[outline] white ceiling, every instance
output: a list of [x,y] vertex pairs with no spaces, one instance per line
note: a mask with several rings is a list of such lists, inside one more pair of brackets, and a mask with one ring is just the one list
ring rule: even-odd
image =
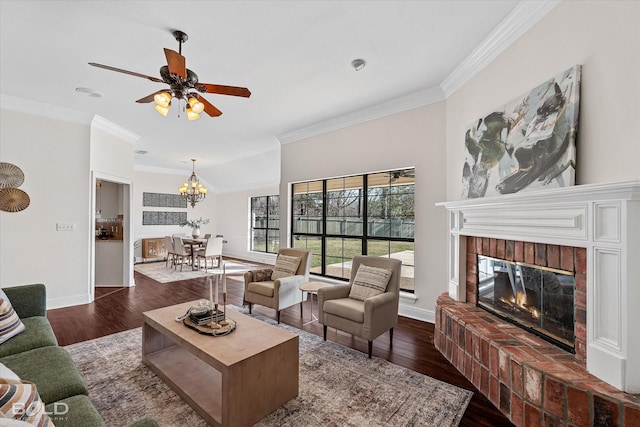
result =
[[[499,27],[520,1],[120,1],[0,1],[0,90],[3,108],[12,108],[9,99],[50,104],[90,117],[96,114],[139,136],[134,149],[148,151],[147,155],[135,155],[135,165],[185,170],[191,158],[198,158],[197,167],[205,167],[276,149],[280,143],[300,131],[416,93],[435,93],[444,98],[442,83]],[[88,66],[89,61],[159,77],[159,68],[166,63],[163,48],[179,49],[171,33],[176,28],[188,33],[189,39],[181,48],[188,67],[197,73],[201,82],[248,87],[253,96],[246,98],[206,94],[206,98],[224,113],[215,119],[203,114],[198,121],[188,122],[184,114],[178,119],[175,105],[167,117],[159,115],[150,104],[138,104],[134,101],[167,86],[148,80]],[[77,93],[76,87],[88,87],[104,94],[98,99]],[[367,67],[357,73],[349,63],[358,57],[367,60]]]

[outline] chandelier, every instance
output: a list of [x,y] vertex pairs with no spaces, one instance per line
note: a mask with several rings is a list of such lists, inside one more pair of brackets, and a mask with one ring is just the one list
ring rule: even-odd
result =
[[206,197],[207,189],[200,183],[198,178],[195,173],[195,163],[196,159],[190,159],[193,163],[193,169],[192,173],[187,182],[183,183],[183,184],[179,189],[180,195],[184,197],[186,201],[190,203],[193,208],[196,203],[202,200]]

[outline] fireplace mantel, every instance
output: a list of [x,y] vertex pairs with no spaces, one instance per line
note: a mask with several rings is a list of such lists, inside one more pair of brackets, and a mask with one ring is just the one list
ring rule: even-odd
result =
[[466,236],[516,240],[587,248],[587,371],[622,391],[640,393],[640,337],[636,329],[640,322],[640,180],[620,183],[584,185],[483,198],[437,203],[449,210],[449,296],[458,301],[466,301]]

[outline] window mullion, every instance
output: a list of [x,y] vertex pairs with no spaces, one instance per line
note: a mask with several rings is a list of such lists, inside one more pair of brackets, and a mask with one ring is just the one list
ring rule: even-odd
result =
[[362,254],[366,256],[368,252],[367,248],[368,244],[368,179],[369,175],[365,174],[363,178],[363,225],[362,248]]
[[322,181],[322,198],[323,202],[322,209],[322,216],[321,251],[321,274],[326,276],[327,272],[326,257],[327,235],[327,181],[326,179]]

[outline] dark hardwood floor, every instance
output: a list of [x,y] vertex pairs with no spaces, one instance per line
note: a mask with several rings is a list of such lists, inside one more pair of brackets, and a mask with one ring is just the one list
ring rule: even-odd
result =
[[[203,278],[163,284],[135,272],[136,286],[131,288],[96,288],[94,303],[48,311],[48,318],[61,346],[84,341],[142,326],[144,311],[208,297],[208,291]],[[433,345],[434,325],[400,316],[398,325],[394,330],[393,348],[389,344],[389,334],[385,333],[374,341],[373,355],[429,376],[472,391],[474,395],[460,425],[472,427],[496,427],[512,425],[478,390],[447,361]],[[300,315],[300,308],[296,305],[282,311],[280,321],[322,337],[322,326],[316,322],[303,326],[309,319],[310,302],[306,300],[303,304],[304,319]],[[329,328],[327,339],[367,353],[367,341]],[[242,302],[243,275],[228,275],[228,304],[240,306]],[[275,310],[254,305],[255,312],[275,319]]]

